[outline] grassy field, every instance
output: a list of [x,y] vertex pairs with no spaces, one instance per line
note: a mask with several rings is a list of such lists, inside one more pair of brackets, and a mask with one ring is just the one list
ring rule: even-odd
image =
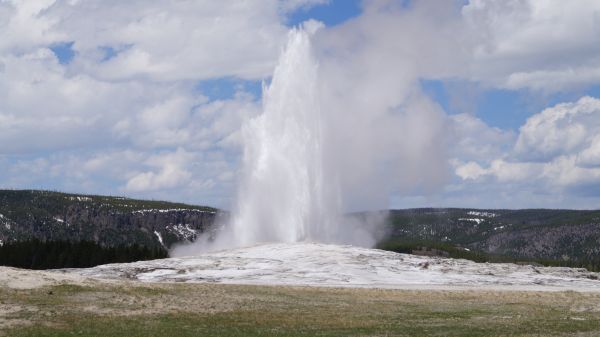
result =
[[144,284],[119,282],[83,285],[63,284],[30,289],[0,288],[0,336],[7,336],[302,336],[600,336],[600,293],[483,291],[336,289],[289,287],[246,286],[207,284]]

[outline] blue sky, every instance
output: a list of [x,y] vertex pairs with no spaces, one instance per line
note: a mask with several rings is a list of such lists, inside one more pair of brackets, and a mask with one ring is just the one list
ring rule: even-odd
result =
[[479,117],[489,125],[497,128],[518,130],[526,121],[529,117],[546,107],[555,105],[561,102],[571,101],[583,96],[600,97],[600,85],[593,85],[549,94],[532,92],[525,90],[516,90],[492,88],[478,88],[469,94],[473,96],[469,102],[470,106],[463,106],[453,102],[453,97],[460,97],[464,92],[456,92],[456,86],[468,91],[474,85],[469,83],[456,83],[452,81],[424,80],[421,83],[424,91],[438,103],[450,114],[462,113],[466,111]]
[[359,16],[362,11],[361,1],[355,0],[332,0],[327,3],[309,8],[301,8],[290,14],[286,23],[290,26],[295,26],[307,20],[313,19],[322,22],[328,26],[332,26],[340,24],[352,18]]
[[[357,182],[380,187],[386,196],[352,200],[357,204],[386,201],[388,207],[445,206],[476,207],[544,207],[596,208],[600,198],[600,116],[600,44],[597,1],[579,1],[567,10],[550,1],[517,0],[510,6],[502,0],[432,3],[425,1],[268,0],[259,2],[204,2],[179,4],[164,0],[150,3],[138,0],[111,5],[99,0],[77,3],[55,0],[26,6],[22,3],[0,3],[0,93],[0,188],[38,188],[81,193],[97,193],[169,200],[229,207],[235,198],[242,151],[240,132],[243,124],[261,113],[262,84],[270,81],[289,29],[313,18],[326,25],[313,36],[323,83],[338,95],[326,98],[332,119],[343,112],[339,125],[359,119],[374,128],[350,135],[336,130],[371,167],[341,168],[342,174],[357,178],[347,186],[348,191],[365,190]],[[339,163],[345,162],[345,149],[340,151]]]

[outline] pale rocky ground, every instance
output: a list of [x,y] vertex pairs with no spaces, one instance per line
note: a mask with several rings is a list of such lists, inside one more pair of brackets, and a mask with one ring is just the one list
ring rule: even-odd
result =
[[80,276],[104,279],[125,279],[146,282],[168,282],[276,285],[345,287],[407,289],[420,289],[445,288],[468,289],[473,288],[519,290],[557,290],[600,291],[600,275],[581,268],[543,267],[502,263],[493,264],[472,262],[467,260],[419,256],[358,247],[312,243],[280,244],[282,243],[260,245],[232,250],[200,254],[195,256],[120,264],[109,264],[92,268],[65,270],[60,277],[76,277]]
[[94,283],[94,280],[77,274],[63,273],[59,273],[52,271],[38,271],[14,268],[10,267],[4,267],[0,266],[0,288],[21,289],[31,289],[64,283],[81,285]]

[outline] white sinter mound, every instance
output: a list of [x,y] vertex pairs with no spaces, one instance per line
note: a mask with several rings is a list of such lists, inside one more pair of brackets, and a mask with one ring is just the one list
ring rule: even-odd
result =
[[583,269],[538,267],[512,264],[491,264],[444,258],[418,256],[357,247],[311,243],[267,244],[194,256],[121,264],[109,264],[86,269],[76,269],[68,271],[91,277],[136,279],[145,282],[210,282],[240,284],[283,285],[390,288],[459,288],[463,287],[545,290],[565,290],[600,291],[599,274],[589,272]]

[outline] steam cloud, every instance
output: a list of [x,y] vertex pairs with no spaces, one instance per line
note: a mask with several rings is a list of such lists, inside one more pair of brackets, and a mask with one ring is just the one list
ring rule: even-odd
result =
[[[415,25],[426,27],[434,18],[420,24],[420,11],[412,12],[406,23],[399,23],[397,13],[391,14],[385,4],[368,11],[361,18],[335,29],[320,29],[315,21],[306,22],[302,28],[292,30],[269,87],[264,90],[263,114],[245,124],[243,129],[244,157],[237,202],[229,222],[215,240],[202,238],[194,244],[177,247],[172,255],[189,255],[199,251],[239,247],[268,241],[293,242],[305,240],[373,246],[380,237],[385,212],[374,212],[369,216],[343,216],[354,211],[388,209],[390,194],[420,189],[433,190],[440,186],[449,174],[444,144],[448,136],[445,113],[420,91],[419,80],[422,57],[436,57],[427,54],[427,46],[420,46],[407,29]],[[387,30],[404,34],[391,39],[379,37],[379,32]]]

